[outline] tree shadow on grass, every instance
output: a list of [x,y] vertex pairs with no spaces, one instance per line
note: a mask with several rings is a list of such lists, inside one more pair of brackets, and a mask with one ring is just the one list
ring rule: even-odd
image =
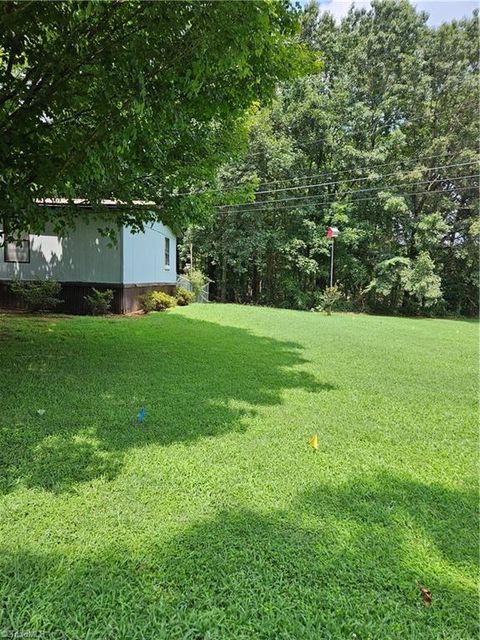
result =
[[[146,318],[101,320],[88,319],[28,319],[28,327],[21,338],[3,341],[2,348],[12,365],[3,388],[5,400],[0,421],[0,449],[4,472],[0,486],[7,491],[20,484],[61,491],[96,477],[113,478],[121,467],[122,454],[129,449],[154,443],[162,445],[194,442],[201,438],[245,429],[247,418],[264,406],[281,404],[284,391],[294,388],[317,394],[332,389],[333,385],[316,379],[299,367],[305,363],[298,345],[257,336],[246,330],[187,318],[178,314],[165,314]],[[146,420],[140,426],[134,421],[141,406],[146,408]],[[38,408],[46,410],[42,416],[36,413]]]
[[[95,558],[66,558],[61,555],[5,554],[1,563],[5,629],[44,632],[51,638],[151,638],[170,640],[189,638],[230,639],[389,639],[393,638],[466,640],[478,637],[475,578],[477,496],[474,491],[451,490],[383,473],[375,476],[361,476],[342,486],[321,485],[298,498],[290,508],[263,515],[247,509],[219,514],[217,518],[191,526],[184,534],[165,542],[147,537],[128,548],[114,546]],[[432,606],[424,606],[418,586],[422,582],[432,591]]]

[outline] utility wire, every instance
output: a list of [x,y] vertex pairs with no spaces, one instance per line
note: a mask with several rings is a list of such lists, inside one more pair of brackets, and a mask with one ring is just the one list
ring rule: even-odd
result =
[[[273,210],[268,208],[264,208],[247,210],[231,211],[227,213],[241,213],[262,213],[267,211],[271,212],[284,211],[292,211],[301,208],[302,204],[296,205],[284,205]],[[422,195],[428,194],[433,195],[438,195],[442,193],[426,190],[424,191],[405,192],[394,194],[396,197],[400,197]],[[375,200],[378,196],[369,196],[371,197],[359,198],[351,201],[349,204],[354,204],[359,202],[363,202]],[[307,205],[330,205],[334,201],[326,201],[324,202],[307,203]]]
[[[289,191],[301,189],[314,188],[325,186],[329,186],[354,182],[369,180],[377,180],[388,177],[397,176],[401,173],[405,173],[409,171],[400,172],[396,171],[395,172],[373,176],[367,176],[342,180],[296,186],[270,190],[258,191],[255,192],[256,195],[273,193],[277,193],[285,191]],[[473,164],[475,164],[480,161],[472,161],[468,162],[444,165],[440,165],[433,167],[426,167],[420,171],[424,172],[455,167],[467,166]],[[214,205],[218,207],[238,206],[234,204],[227,205]]]
[[[353,173],[359,170],[369,170],[373,171],[381,167],[390,166],[396,164],[400,164],[406,160],[397,160],[361,167],[356,167],[352,169],[345,169],[332,171],[328,171],[318,174],[307,174],[303,176],[295,176],[292,178],[286,178],[268,182],[259,183],[258,186],[264,186],[297,180],[303,180],[317,178],[324,176],[328,176]],[[423,156],[415,158],[408,158],[408,161],[413,162],[420,162],[433,159],[452,158],[463,152],[461,150],[457,153],[436,154],[431,156]],[[408,169],[403,169],[403,171],[408,171]]]
[[[269,181],[261,182],[257,185],[258,187],[276,184],[293,182],[297,180],[302,180],[345,174],[351,174],[361,170],[368,170],[373,171],[380,167],[391,166],[395,164],[401,164],[403,160],[397,160],[373,165],[340,170],[330,171],[314,174],[308,174]],[[219,189],[206,189],[199,191],[182,192],[170,195],[174,197],[180,197],[196,195],[203,195],[209,193],[225,193],[225,188]],[[438,154],[427,156],[423,156],[415,158],[409,158],[408,161],[413,162],[419,162],[432,159],[448,158],[452,158],[462,152],[460,150],[458,153]],[[242,188],[242,185],[237,184],[236,189]],[[231,190],[235,190],[233,186]],[[407,172],[407,169],[402,170]]]
[[[290,210],[302,208],[302,207],[312,205],[329,205],[341,199],[345,194],[339,194],[339,195],[323,200],[304,203],[299,203],[292,205],[282,205],[274,208],[268,207],[255,207],[247,209],[243,209],[223,211],[223,213],[248,213],[283,210]],[[402,197],[408,195],[418,195],[422,194],[441,195],[451,195],[451,190],[436,191],[428,190],[423,191],[403,192],[391,194],[395,197]],[[378,191],[375,195],[363,198],[355,198],[350,202],[353,203],[377,199],[379,195]],[[356,191],[352,193],[359,193]],[[323,197],[319,195],[318,197]]]
[[[325,197],[326,194],[317,194],[315,195],[307,195],[280,199],[257,201],[228,205],[218,205],[216,207],[224,210],[234,208],[253,206],[256,205],[273,204],[285,202],[290,202],[298,200],[312,199],[320,197]],[[337,198],[352,194],[372,191],[384,189],[402,188],[403,184],[397,184],[395,185],[384,185],[362,189],[356,189],[336,194],[330,194],[336,196]],[[478,173],[472,175],[441,177],[433,180],[413,181],[416,184],[423,184],[439,182],[443,182],[463,179],[480,177]]]

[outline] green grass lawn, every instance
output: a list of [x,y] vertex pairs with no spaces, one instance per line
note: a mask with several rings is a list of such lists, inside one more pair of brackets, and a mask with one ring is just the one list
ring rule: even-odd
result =
[[[0,389],[0,637],[17,632],[44,639],[229,639],[477,639],[477,591],[477,323],[471,322],[320,314],[229,305],[195,305],[165,313],[133,318],[0,317],[1,384]],[[432,606],[423,604],[419,584],[432,593]],[[138,426],[134,420],[141,406],[146,408],[146,421]],[[312,433],[318,433],[318,453],[307,446]]]

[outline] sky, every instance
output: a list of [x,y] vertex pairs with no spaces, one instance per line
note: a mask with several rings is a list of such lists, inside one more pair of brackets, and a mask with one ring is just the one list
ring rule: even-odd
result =
[[[472,11],[479,6],[480,2],[476,0],[410,0],[412,5],[416,6],[418,10],[426,11],[429,15],[428,25],[436,27],[443,22],[448,22],[454,19],[458,19],[471,16]],[[352,3],[352,0],[320,0],[320,4],[331,13],[339,20],[347,13]],[[358,8],[370,6],[370,0],[355,0],[355,4]],[[303,4],[307,4],[307,0],[303,0]]]

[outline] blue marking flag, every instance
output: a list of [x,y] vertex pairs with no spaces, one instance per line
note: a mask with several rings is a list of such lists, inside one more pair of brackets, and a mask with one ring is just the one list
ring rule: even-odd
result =
[[142,423],[145,417],[145,410],[143,407],[139,412],[137,416],[136,421],[138,423]]

